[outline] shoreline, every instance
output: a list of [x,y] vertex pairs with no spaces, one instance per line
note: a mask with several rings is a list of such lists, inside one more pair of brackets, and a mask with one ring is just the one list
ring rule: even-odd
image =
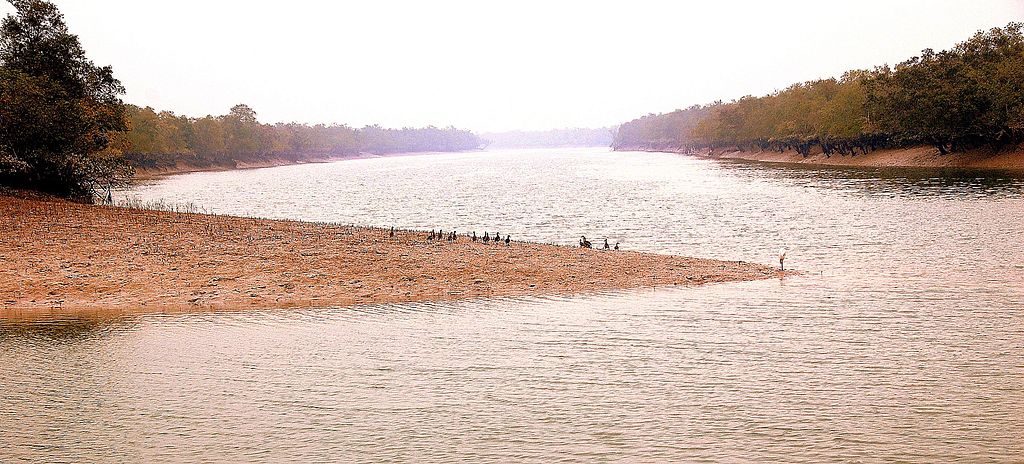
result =
[[790,149],[784,152],[748,151],[735,149],[715,150],[704,152],[694,152],[681,149],[632,147],[615,148],[616,151],[638,151],[682,154],[705,159],[730,160],[740,160],[782,164],[795,164],[813,166],[884,168],[937,168],[1024,171],[1024,149],[1018,146],[994,155],[989,149],[971,150],[965,153],[941,155],[933,147],[920,146],[911,148],[875,150],[869,153],[852,156],[831,155],[827,157],[819,150],[806,157]]
[[330,163],[339,161],[390,157],[461,153],[473,152],[471,151],[433,152],[408,152],[377,154],[363,152],[349,155],[335,155],[318,158],[305,158],[296,160],[285,158],[272,158],[253,162],[235,161],[234,166],[226,165],[220,165],[198,166],[193,164],[177,162],[173,167],[147,168],[136,167],[133,180],[150,180],[173,175],[201,172],[218,172],[255,169],[297,165]]
[[458,242],[427,241],[424,231],[399,231],[391,238],[388,229],[86,205],[59,200],[0,196],[0,303],[3,313],[42,311],[174,311],[326,307],[500,297],[582,294],[608,290],[666,286],[696,286],[704,283],[761,280],[795,274],[756,264],[626,251],[586,250],[568,246],[514,242],[509,247],[472,241],[462,236]]

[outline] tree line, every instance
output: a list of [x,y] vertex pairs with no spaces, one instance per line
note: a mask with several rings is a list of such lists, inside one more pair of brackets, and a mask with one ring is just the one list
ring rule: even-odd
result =
[[0,21],[0,187],[35,190],[90,202],[96,191],[128,184],[136,167],[161,167],[183,162],[195,165],[224,165],[273,158],[300,160],[364,152],[381,153],[470,150],[483,146],[482,140],[469,131],[437,127],[389,129],[374,125],[356,129],[344,125],[262,124],[248,105],[236,105],[226,115],[192,118],[124,104],[120,97],[126,92],[110,66],[98,66],[89,60],[77,36],[70,33],[58,8],[46,0],[8,0],[17,10]]
[[115,136],[110,149],[121,153],[137,168],[158,168],[183,163],[195,166],[223,165],[272,159],[304,160],[357,154],[364,152],[379,154],[416,152],[441,152],[479,149],[484,142],[470,131],[437,127],[389,129],[374,125],[358,129],[343,125],[311,125],[295,123],[264,124],[258,121],[256,112],[246,104],[238,104],[225,115],[191,118],[166,111],[158,112],[152,108],[127,105],[126,113],[130,130]]
[[1024,142],[1024,36],[1021,23],[1011,23],[1005,27],[982,31],[951,49],[937,52],[930,49],[893,67],[886,65],[870,70],[848,71],[841,77],[799,83],[769,95],[758,97],[748,96],[726,103],[720,101],[662,114],[651,114],[621,125],[612,144],[617,149],[641,149],[691,151],[731,148],[746,150],[778,151],[793,150],[805,156],[816,150],[828,156],[865,154],[876,149],[926,145],[934,147],[943,155],[987,146],[996,151]]

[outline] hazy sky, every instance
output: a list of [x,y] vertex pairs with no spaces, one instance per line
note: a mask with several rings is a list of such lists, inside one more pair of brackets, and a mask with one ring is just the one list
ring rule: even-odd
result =
[[[249,103],[264,122],[346,123],[355,126],[376,123],[391,127],[449,124],[480,131],[614,125],[648,113],[668,111],[694,104],[767,93],[798,81],[840,75],[844,70],[898,62],[927,48],[945,49],[969,37],[974,31],[1024,20],[1024,0],[706,1],[369,1],[354,2],[299,0],[284,2],[209,0],[144,1],[134,0],[55,0],[96,64],[110,64],[127,88],[126,102],[194,116],[225,113],[234,103]],[[0,1],[0,15],[14,11],[9,4]]]

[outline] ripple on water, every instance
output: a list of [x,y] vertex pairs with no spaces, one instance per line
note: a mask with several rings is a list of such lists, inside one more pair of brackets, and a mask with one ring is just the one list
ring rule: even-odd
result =
[[573,296],[547,296],[297,310],[164,314],[89,314],[48,318],[0,318],[0,461],[202,461],[424,461],[792,461],[1018,462],[1024,434],[1024,292],[1024,243],[1020,240],[1023,180],[1010,174],[916,170],[830,169],[710,161],[665,154],[612,153],[590,150],[529,150],[376,159],[164,178],[131,192],[146,200],[192,203],[223,213],[427,229],[488,230],[527,240],[573,244],[580,235],[620,242],[628,249],[773,263],[779,247],[790,248],[787,264],[807,274],[782,280],[635,290]]

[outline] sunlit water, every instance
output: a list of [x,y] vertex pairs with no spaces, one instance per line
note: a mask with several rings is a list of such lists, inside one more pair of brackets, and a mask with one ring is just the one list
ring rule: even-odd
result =
[[647,289],[582,296],[293,310],[0,321],[0,462],[319,461],[551,461],[950,462],[1021,462],[1024,452],[1024,179],[1005,173],[815,169],[698,160],[678,155],[587,150],[534,150],[381,158],[246,171],[187,174],[140,186],[129,194],[145,200],[196,204],[212,212],[409,228],[510,233],[517,239],[573,244],[580,235],[620,242],[628,249],[773,263],[779,247],[790,249],[787,264],[807,273],[802,277],[691,288]]

